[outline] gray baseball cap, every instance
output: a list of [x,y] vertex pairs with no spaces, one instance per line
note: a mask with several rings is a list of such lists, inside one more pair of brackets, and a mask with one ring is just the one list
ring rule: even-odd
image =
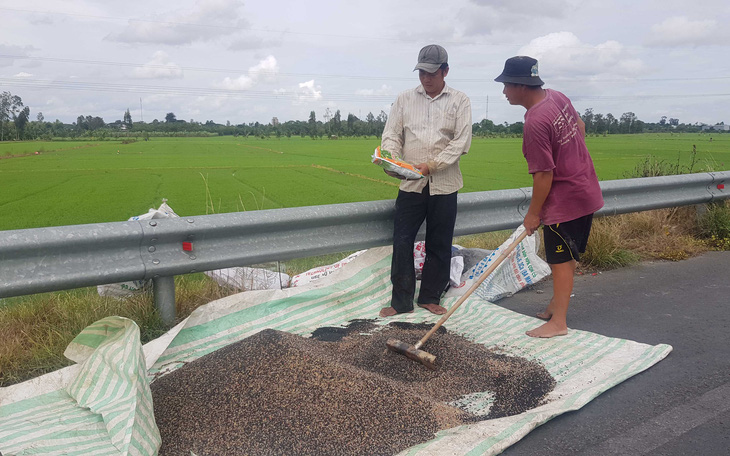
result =
[[435,73],[444,63],[448,63],[448,55],[446,51],[441,45],[432,44],[424,47],[420,50],[418,58],[418,63],[414,69],[414,71],[419,70],[423,70],[429,73]]

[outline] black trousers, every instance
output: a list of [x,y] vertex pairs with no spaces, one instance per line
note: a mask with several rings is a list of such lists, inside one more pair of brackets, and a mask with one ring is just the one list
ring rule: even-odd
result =
[[426,238],[425,243],[426,255],[417,304],[438,304],[449,281],[452,243],[457,209],[457,192],[446,195],[430,195],[428,184],[421,193],[399,191],[396,202],[391,280],[393,287],[391,306],[399,313],[413,311],[416,280],[414,266],[413,248],[417,233],[424,220],[426,221]]

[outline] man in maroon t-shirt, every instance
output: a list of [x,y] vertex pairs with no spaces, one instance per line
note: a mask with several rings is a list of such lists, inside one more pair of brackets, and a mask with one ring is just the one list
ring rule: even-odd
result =
[[585,125],[567,97],[560,92],[542,88],[543,82],[539,77],[537,59],[525,56],[517,56],[507,60],[503,72],[494,81],[505,83],[503,93],[511,104],[526,107],[523,140],[523,152],[528,164],[528,171],[533,177],[532,199],[523,223],[530,236],[542,223],[546,255],[553,277],[553,296],[545,311],[537,314],[541,318],[549,321],[526,333],[530,336],[547,338],[567,334],[567,312],[573,287],[573,279],[580,253],[585,252],[594,213],[603,206],[603,198],[593,164],[585,143]]

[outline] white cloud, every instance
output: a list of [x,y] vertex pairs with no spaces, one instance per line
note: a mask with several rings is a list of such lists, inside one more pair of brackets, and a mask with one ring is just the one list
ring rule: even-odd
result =
[[173,45],[183,45],[203,41],[209,41],[222,36],[226,36],[248,27],[248,22],[240,16],[239,10],[244,6],[240,0],[205,0],[197,3],[193,9],[187,12],[170,11],[156,14],[150,19],[131,20],[124,30],[107,34],[107,40],[129,43],[149,43]]
[[712,44],[722,44],[719,36],[717,36],[718,26],[717,21],[713,19],[699,20],[691,20],[683,16],[666,18],[664,21],[651,27],[651,34],[647,40],[648,44],[653,45],[689,45]]
[[646,71],[646,67],[641,60],[633,57],[621,43],[612,40],[596,45],[591,45],[581,42],[577,36],[570,32],[563,31],[542,36],[534,39],[517,52],[521,55],[528,55],[537,59],[540,63],[541,74],[545,75],[545,69],[549,69],[547,73],[553,76],[571,77],[581,75],[589,75],[595,78],[607,74],[626,77],[634,77]]
[[229,90],[245,90],[250,89],[263,81],[270,81],[274,80],[279,70],[277,61],[274,56],[270,55],[256,65],[250,68],[246,74],[234,79],[227,77],[220,83],[220,86]]
[[158,51],[154,53],[152,61],[146,63],[143,67],[133,69],[133,77],[147,79],[155,78],[160,79],[177,79],[183,77],[183,71],[180,66],[170,61],[169,57],[164,51]]
[[34,77],[32,76],[34,75],[25,72],[21,72],[14,75],[13,78],[20,79],[26,79]]
[[310,80],[299,84],[299,88],[296,92],[297,100],[300,102],[308,102],[320,100],[322,96],[321,86],[315,86],[314,80]]

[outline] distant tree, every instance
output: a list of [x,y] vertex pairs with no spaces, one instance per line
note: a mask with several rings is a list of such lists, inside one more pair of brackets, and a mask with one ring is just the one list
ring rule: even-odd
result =
[[356,127],[356,123],[359,119],[354,115],[351,113],[349,113],[347,119],[347,134],[350,135],[356,135],[357,133]]
[[666,125],[667,121],[667,116],[661,116],[659,123],[659,124],[663,126]]
[[678,126],[679,124],[679,119],[675,118],[670,118],[669,120],[669,124],[673,126]]
[[309,116],[308,125],[309,135],[314,139],[317,133],[317,127],[316,116],[315,111],[311,111]]
[[509,126],[509,132],[513,134],[519,134],[517,135],[523,134],[524,128],[524,123],[522,122],[515,122]]
[[177,120],[175,114],[171,112],[170,112],[166,114],[165,118],[165,122],[168,123],[175,123]]
[[333,119],[332,132],[336,135],[340,135],[342,132],[341,114],[339,108],[335,113]]
[[388,119],[388,114],[381,110],[380,114],[376,117],[376,123],[377,129],[376,133],[378,136],[382,135],[384,128],[385,125]]
[[42,113],[43,112],[39,112],[36,117],[37,121],[40,122],[44,122],[44,117]]
[[479,123],[472,124],[472,133],[478,135],[487,135],[491,133],[496,132],[497,129],[494,123],[490,120],[486,119],[482,119]]
[[629,133],[636,132],[636,128],[632,128],[637,119],[636,115],[632,112],[625,112],[621,117],[619,123],[621,133]]
[[30,114],[30,108],[26,105],[18,114],[15,118],[14,121],[16,129],[16,139],[24,139],[25,128],[29,120]]
[[597,133],[602,134],[600,133],[605,133],[606,129],[606,121],[602,113],[596,113],[598,114],[594,114],[594,132]]
[[124,114],[123,119],[123,123],[127,128],[131,129],[133,125],[131,114],[129,109],[127,109]]
[[606,121],[607,133],[610,134],[612,130],[616,134],[619,130],[618,125],[618,121],[611,113],[607,113],[609,114],[606,114]]
[[86,116],[85,120],[89,130],[93,131],[102,129],[107,126],[105,122],[104,122],[103,118],[96,116]]
[[63,124],[60,120],[56,119],[56,121],[52,124],[51,129],[53,136],[62,137],[66,136],[67,135],[66,130]]
[[77,117],[76,128],[80,131],[87,130],[88,128],[85,117],[82,115]]
[[593,109],[591,108],[587,108],[584,113],[582,117],[582,119],[584,122],[586,126],[586,132],[588,132],[595,131],[594,122],[594,118]]
[[9,92],[3,92],[0,96],[0,141],[4,140],[5,136],[5,123],[11,119],[15,119],[17,115],[23,108],[23,103],[21,98],[17,95],[13,95]]
[[375,116],[371,113],[373,112],[369,112],[366,117],[367,125],[366,134],[368,135],[375,134]]

